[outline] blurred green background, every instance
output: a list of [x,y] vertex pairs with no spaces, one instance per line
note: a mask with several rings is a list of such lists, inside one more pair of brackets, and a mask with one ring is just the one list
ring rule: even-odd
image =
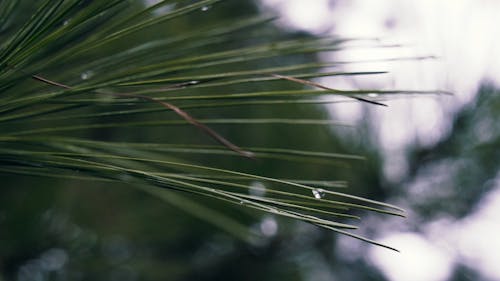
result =
[[[305,223],[248,210],[214,200],[200,199],[213,208],[229,214],[245,224],[249,231],[260,233],[261,238],[253,243],[247,243],[180,208],[124,184],[1,174],[0,201],[0,280],[323,280],[387,280],[379,269],[358,254],[373,246],[356,242],[358,255],[339,246],[337,234]],[[484,85],[474,100],[454,116],[453,125],[441,141],[430,147],[413,146],[408,152],[410,171],[400,183],[391,183],[384,179],[382,169],[384,158],[375,144],[373,124],[368,113],[370,105],[363,105],[364,115],[362,124],[355,128],[341,128],[334,126],[266,124],[252,125],[213,125],[214,129],[238,145],[311,149],[339,153],[352,153],[365,156],[368,160],[351,163],[347,166],[342,164],[322,165],[266,160],[249,161],[235,156],[197,156],[192,159],[202,163],[278,177],[334,179],[349,182],[348,192],[377,200],[403,202],[402,206],[411,210],[411,217],[405,220],[398,218],[407,230],[418,232],[421,223],[445,216],[460,219],[471,213],[483,196],[494,188],[493,179],[497,176],[500,162],[500,138],[498,124],[494,124],[500,113],[500,94],[492,85]],[[228,1],[155,28],[137,35],[145,37],[184,33],[194,28],[254,15],[260,12],[256,3],[249,1]],[[189,112],[199,118],[251,117],[281,118],[299,116],[312,119],[329,118],[325,105],[249,105],[244,107],[229,107],[213,110],[194,109]],[[118,138],[131,141],[154,140],[161,142],[172,138],[181,143],[210,143],[209,139],[195,128],[173,126],[168,128],[110,129],[81,132],[104,140]],[[237,46],[253,40],[262,41],[308,35],[281,30],[271,23],[252,36],[244,31],[235,35],[233,44]],[[428,194],[424,200],[418,200],[404,187],[417,179],[433,181],[436,172],[440,174],[435,189],[447,187],[445,192],[422,191]],[[385,217],[375,215],[360,223],[364,233],[370,237],[375,237]],[[479,274],[459,261],[451,280],[478,280]],[[319,60],[315,53],[305,55],[291,55],[283,58],[289,65]],[[243,92],[258,88],[258,83],[224,87],[224,92]],[[478,138],[476,126],[484,123],[491,124],[491,137]],[[453,163],[453,172],[435,168],[444,163]],[[272,84],[273,89],[291,85],[283,81]],[[159,119],[171,113],[160,112],[150,117]],[[204,51],[217,50],[220,46],[213,44]],[[203,93],[204,89],[195,89],[196,93]],[[219,91],[210,87],[207,91]]]

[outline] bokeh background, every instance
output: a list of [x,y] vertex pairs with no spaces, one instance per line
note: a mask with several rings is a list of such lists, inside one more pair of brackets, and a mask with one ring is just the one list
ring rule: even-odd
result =
[[[215,162],[222,167],[250,168],[258,173],[286,176],[311,175],[348,181],[350,193],[396,204],[407,210],[407,219],[365,214],[359,233],[398,248],[401,252],[397,253],[324,230],[308,224],[243,210],[217,202],[206,202],[212,207],[232,214],[247,225],[248,231],[259,232],[263,239],[249,244],[177,207],[124,185],[5,175],[1,173],[0,208],[0,280],[353,280],[500,280],[500,242],[496,237],[500,229],[500,129],[497,121],[500,114],[500,60],[499,29],[495,23],[500,15],[500,2],[491,0],[408,1],[328,0],[237,0],[206,8],[169,27],[166,33],[183,32],[193,26],[208,24],[240,15],[276,14],[281,17],[268,27],[268,38],[309,34],[313,36],[328,35],[355,38],[350,47],[341,51],[289,57],[289,64],[313,61],[340,61],[343,71],[390,71],[377,76],[321,78],[317,81],[334,88],[347,89],[372,88],[379,89],[442,90],[453,94],[384,97],[389,108],[357,103],[293,106],[289,107],[255,106],[225,109],[216,113],[200,110],[193,113],[202,117],[247,116],[302,116],[310,118],[330,117],[335,120],[355,124],[355,128],[316,126],[219,126],[217,130],[237,144],[288,147],[298,146],[343,153],[354,153],[366,156],[368,160],[351,168],[277,163],[270,161],[250,164],[237,158],[216,159],[212,156],[197,161]],[[125,136],[130,139],[140,139],[144,133],[159,139],[168,134],[187,139],[198,138],[196,130],[171,127],[168,132],[141,131],[141,136]],[[113,135],[122,131],[107,130],[104,134]]]

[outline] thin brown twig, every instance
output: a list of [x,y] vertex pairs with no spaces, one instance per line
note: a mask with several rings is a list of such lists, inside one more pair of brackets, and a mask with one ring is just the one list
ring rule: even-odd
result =
[[[294,82],[311,86],[319,88],[326,90],[336,90],[325,86],[318,83],[307,80],[296,78],[294,77],[277,74],[271,74],[271,76],[282,79],[288,80]],[[344,96],[364,102],[382,106],[386,106],[388,105],[379,102],[354,96],[350,96],[342,95]]]
[[238,153],[243,156],[250,158],[254,158],[254,153],[244,150],[229,141],[220,135],[212,129],[197,120],[191,116],[185,111],[174,105],[170,103],[154,99],[153,97],[132,94],[114,93],[113,95],[121,97],[126,97],[142,99],[158,103],[167,108],[173,111],[178,115],[185,119],[188,122],[200,129],[220,143],[230,149]]
[[38,75],[31,75],[32,78],[39,81],[55,86],[56,86],[67,89],[72,89],[71,87],[64,84],[63,84],[50,80],[47,79]]
[[[188,122],[204,132],[221,144],[225,146],[229,149],[245,157],[255,159],[255,154],[249,151],[246,151],[234,144],[229,141],[207,126],[197,120],[185,111],[174,105],[170,103],[158,100],[154,98],[148,96],[132,94],[122,93],[105,93],[111,95],[118,97],[135,98],[158,103],[159,104],[168,109],[173,111]],[[31,78],[38,81],[51,85],[66,89],[73,89],[72,87],[46,78],[39,75],[31,75]],[[93,91],[101,94],[105,94],[98,91]]]

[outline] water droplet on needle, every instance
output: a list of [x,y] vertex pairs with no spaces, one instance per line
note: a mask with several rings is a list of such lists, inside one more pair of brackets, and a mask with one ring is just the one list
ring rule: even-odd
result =
[[312,193],[314,197],[314,198],[318,199],[322,199],[325,195],[325,191],[322,189],[314,189],[313,188]]
[[93,76],[93,72],[91,71],[86,71],[82,73],[81,73],[80,77],[82,80],[86,80],[91,78]]

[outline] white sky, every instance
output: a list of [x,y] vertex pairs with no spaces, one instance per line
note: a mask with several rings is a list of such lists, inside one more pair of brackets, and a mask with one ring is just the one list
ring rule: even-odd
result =
[[[406,162],[403,152],[405,147],[415,141],[422,145],[432,145],[446,133],[453,113],[473,98],[482,81],[487,80],[500,86],[500,1],[492,0],[337,0],[334,7],[329,0],[261,0],[264,9],[273,9],[281,15],[280,24],[289,28],[300,29],[319,34],[331,33],[351,38],[380,38],[379,44],[403,44],[397,48],[373,48],[373,44],[365,42],[366,48],[358,47],[338,53],[323,55],[324,60],[360,61],[387,58],[428,56],[432,55],[439,58],[430,60],[392,61],[350,64],[344,69],[349,71],[370,70],[390,70],[390,75],[354,78],[323,78],[320,82],[331,87],[340,89],[363,88],[429,90],[441,89],[453,92],[454,97],[438,96],[398,99],[387,102],[390,108],[372,107],[371,112],[378,125],[377,131],[379,143],[389,157],[384,168],[387,178],[395,180],[404,175]],[[391,232],[381,237],[382,241],[401,249],[400,255],[380,248],[373,248],[369,255],[370,260],[380,268],[390,280],[415,280],[438,281],[447,280],[456,262],[461,262],[481,272],[486,279],[500,280],[500,241],[497,237],[500,232],[500,184],[497,180],[497,188],[479,205],[483,207],[461,221],[436,221],[427,223],[427,233]],[[331,107],[332,114],[337,118],[349,121],[357,121],[363,105],[342,103]]]
[[[281,18],[278,23],[289,28],[301,29],[315,33],[324,34],[329,32],[349,38],[380,38],[379,44],[403,44],[398,48],[373,48],[374,44],[365,43],[366,48],[361,48],[362,42],[353,43],[357,47],[340,52],[324,55],[324,60],[361,61],[387,58],[433,56],[437,59],[356,63],[344,66],[346,71],[379,70],[389,71],[390,75],[366,76],[356,78],[339,76],[319,79],[319,82],[339,89],[362,88],[427,90],[446,90],[454,93],[454,97],[444,96],[434,96],[400,99],[394,99],[388,102],[389,108],[370,107],[373,116],[381,124],[377,132],[380,145],[388,155],[384,169],[388,179],[396,181],[404,176],[406,164],[404,158],[399,156],[411,142],[416,141],[421,145],[433,145],[447,132],[453,113],[466,103],[472,99],[482,80],[488,80],[500,85],[500,31],[496,20],[500,18],[500,1],[488,0],[414,0],[410,1],[390,0],[338,0],[334,6],[327,0],[261,0],[265,9],[273,9],[280,12]],[[351,123],[359,120],[362,107],[367,106],[357,103],[346,104],[331,105],[330,110],[335,117]]]
[[462,263],[479,271],[486,280],[500,280],[500,242],[498,235],[500,228],[500,221],[497,216],[500,212],[500,173],[496,183],[496,188],[477,205],[482,207],[461,220],[455,221],[445,218],[431,222],[426,225],[424,234],[405,232],[389,232],[379,239],[383,242],[399,249],[402,253],[395,253],[379,247],[371,247],[369,254],[369,260],[381,269],[390,280],[413,281],[411,280],[443,281],[449,278],[455,263]]

